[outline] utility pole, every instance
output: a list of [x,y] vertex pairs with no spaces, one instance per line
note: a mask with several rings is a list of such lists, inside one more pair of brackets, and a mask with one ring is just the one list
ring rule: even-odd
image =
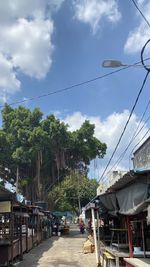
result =
[[79,190],[79,173],[76,171],[75,171],[77,179],[77,191],[78,197],[77,195],[78,199],[78,202],[79,214],[81,214],[81,202]]
[[81,215],[81,203],[79,193],[78,195],[78,202],[79,212]]
[[92,217],[93,229],[94,238],[95,250],[96,259],[97,267],[100,267],[101,266],[100,261],[99,255],[99,251],[98,251],[99,249],[97,241],[96,224],[95,226],[95,205],[96,204],[92,203],[91,210]]

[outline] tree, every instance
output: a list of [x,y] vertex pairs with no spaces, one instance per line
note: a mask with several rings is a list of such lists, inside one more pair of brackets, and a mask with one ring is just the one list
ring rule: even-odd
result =
[[89,165],[91,160],[97,157],[103,158],[106,152],[106,144],[100,142],[94,135],[95,126],[88,121],[84,122],[80,129],[73,132],[68,131],[68,125],[61,121],[53,115],[48,116],[43,119],[43,115],[39,108],[35,108],[33,111],[22,106],[15,108],[13,108],[6,104],[2,112],[2,127],[0,130],[0,175],[2,178],[6,178],[5,168],[10,170],[7,176],[7,180],[12,179],[16,182],[16,177],[19,177],[19,189],[25,196],[33,202],[40,200],[46,200],[50,188],[64,179],[68,175],[77,169],[81,174],[87,175]]
[[73,132],[72,134],[72,138],[71,151],[73,156],[71,162],[73,167],[78,169],[79,164],[80,164],[80,168],[82,167],[83,169],[87,167],[90,163],[90,161],[96,158],[96,157],[101,158],[103,158],[106,152],[106,148],[107,148],[106,144],[99,141],[94,135],[95,125],[90,123],[87,119],[82,125],[80,129]]
[[0,171],[1,177],[5,178],[6,179],[10,179],[9,172],[5,169],[8,169],[9,164],[10,166],[11,160],[11,152],[9,146],[9,144],[7,138],[7,134],[2,130],[0,130]]
[[81,211],[81,207],[84,207],[96,194],[96,190],[98,186],[98,182],[94,179],[89,179],[89,178],[78,171],[73,171],[69,176],[65,177],[65,179],[57,185],[55,185],[49,193],[49,203],[51,204],[51,208],[53,209],[65,211],[68,210],[72,211],[79,215]]
[[[18,172],[21,179],[20,184],[22,187],[23,192],[26,196],[31,198],[31,194],[38,195],[39,193],[38,191],[37,194],[31,193],[32,189],[32,185],[34,185],[37,176],[34,170],[38,170],[35,167],[36,161],[37,159],[36,150],[32,143],[32,136],[36,129],[39,127],[42,116],[42,112],[36,108],[32,112],[28,109],[24,107],[20,106],[15,109],[11,108],[9,105],[5,105],[5,107],[2,112],[3,120],[3,129],[6,134],[6,139],[9,145],[10,158],[6,162],[4,167],[8,167],[11,171],[10,175],[15,181]],[[37,192],[37,187],[33,187],[33,191]],[[38,147],[38,141],[37,144]]]

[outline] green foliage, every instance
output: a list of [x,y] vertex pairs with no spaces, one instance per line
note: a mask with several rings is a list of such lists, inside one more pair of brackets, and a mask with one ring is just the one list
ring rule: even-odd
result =
[[[94,135],[95,126],[88,121],[85,121],[79,130],[72,132],[68,131],[68,125],[65,124],[53,115],[47,116],[44,120],[42,117],[42,112],[37,107],[32,111],[22,106],[17,108],[13,108],[6,104],[2,112],[2,127],[0,130],[0,176],[6,178],[5,168],[9,168],[9,173],[7,173],[7,179],[13,178],[12,179],[16,180],[16,170],[19,169],[19,182],[20,188],[27,197],[33,200],[38,200],[41,198],[46,198],[47,191],[51,186],[59,181],[63,180],[65,176],[70,174],[74,170],[79,170],[82,174],[86,175],[91,160],[97,157],[103,158],[106,152],[106,144],[100,142]],[[66,193],[71,196],[72,191]],[[68,202],[64,206],[70,205]]]
[[89,178],[78,171],[74,171],[68,176],[64,178],[64,180],[57,185],[55,185],[49,193],[49,201],[53,207],[53,209],[60,210],[64,211],[67,210],[73,211],[79,214],[79,206],[83,207],[84,206],[96,195],[96,190],[98,186],[98,182],[94,179],[89,179]]
[[6,132],[5,132],[2,130],[0,130],[0,177],[6,176],[5,172],[5,168],[10,164],[11,160],[11,149],[9,145],[9,141],[8,141]]
[[94,138],[94,133],[95,125],[90,123],[87,119],[82,125],[80,129],[75,131],[72,133],[73,137],[73,143],[72,143],[74,155],[75,155],[74,159],[75,160],[73,161],[78,163],[80,157],[80,161],[82,161],[87,165],[89,165],[91,160],[96,158],[98,156],[99,158],[103,158],[106,152],[106,148],[107,148],[105,143],[101,143],[95,136]]

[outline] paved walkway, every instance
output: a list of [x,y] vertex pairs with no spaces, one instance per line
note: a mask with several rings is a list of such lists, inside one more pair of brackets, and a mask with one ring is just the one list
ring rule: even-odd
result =
[[19,266],[22,267],[96,267],[95,258],[95,253],[91,254],[84,254],[83,251],[83,244],[86,239],[86,234],[83,235],[79,234],[79,229],[78,231],[77,226],[71,226],[70,234],[67,236],[57,237],[53,237],[47,240],[42,243],[37,247],[31,250],[28,254],[24,254],[24,258],[23,262],[21,262]]

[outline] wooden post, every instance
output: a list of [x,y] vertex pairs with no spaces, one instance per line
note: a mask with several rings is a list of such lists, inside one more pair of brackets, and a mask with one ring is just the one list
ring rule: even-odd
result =
[[28,218],[25,219],[26,223],[26,250],[28,253]]
[[97,211],[97,222],[98,232],[97,230],[98,239],[97,237],[98,243],[98,252],[99,262],[100,260],[100,228],[99,215],[98,208]]
[[13,264],[14,254],[13,243],[14,229],[14,216],[12,213],[11,218],[12,216],[11,229],[11,264]]
[[121,266],[119,264],[119,257],[115,257],[116,265],[116,267],[117,267]]
[[141,222],[142,234],[142,238],[143,248],[144,254],[144,258],[146,258],[145,244],[144,230],[143,219]]
[[92,214],[93,229],[94,237],[95,251],[96,257],[96,261],[97,267],[101,265],[100,264],[98,252],[97,238],[96,233],[95,218],[94,208],[92,206],[91,210]]
[[[20,223],[19,227],[20,229],[19,228],[20,232],[20,260],[23,260],[23,254],[22,241],[22,216],[20,216],[19,219],[19,225]],[[22,208],[21,211],[22,213]]]
[[131,224],[129,216],[127,216],[127,221],[128,235],[129,249],[129,255],[132,259],[133,255],[132,240],[132,233]]
[[33,219],[34,221],[33,211],[32,209],[31,217],[32,221],[31,219],[32,229],[32,249],[34,246],[34,232],[33,234],[34,228],[34,223]]
[[13,245],[14,231],[14,221],[13,206],[13,200],[11,200],[11,209],[10,220],[10,224],[11,230],[10,231],[11,245],[11,264],[13,264]]

